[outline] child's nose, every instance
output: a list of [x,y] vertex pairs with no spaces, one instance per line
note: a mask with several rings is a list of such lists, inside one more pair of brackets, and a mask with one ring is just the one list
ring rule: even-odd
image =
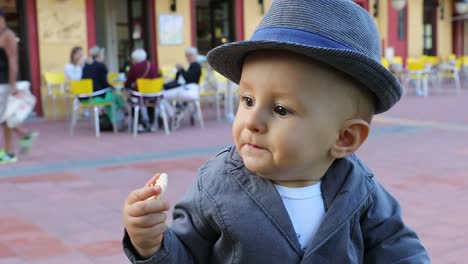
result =
[[246,126],[252,133],[261,134],[266,132],[268,127],[267,124],[268,114],[267,112],[263,110],[258,108],[253,109],[247,113],[246,122]]

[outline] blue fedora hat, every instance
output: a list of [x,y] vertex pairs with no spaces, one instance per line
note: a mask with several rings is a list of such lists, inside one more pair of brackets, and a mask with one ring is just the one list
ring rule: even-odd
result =
[[259,50],[285,50],[297,53],[331,66],[349,75],[361,83],[375,95],[376,99],[375,112],[380,113],[387,111],[400,99],[402,90],[399,82],[394,75],[381,65],[381,56],[380,39],[374,21],[368,12],[350,0],[274,0],[271,7],[250,39],[251,40],[229,43],[215,48],[208,53],[207,60],[214,69],[236,83],[240,81],[244,59],[249,53]]

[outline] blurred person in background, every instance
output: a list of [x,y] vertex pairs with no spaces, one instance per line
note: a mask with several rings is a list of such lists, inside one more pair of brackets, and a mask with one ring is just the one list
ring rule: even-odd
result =
[[65,75],[68,80],[81,80],[83,71],[83,67],[86,59],[83,53],[83,49],[79,46],[76,46],[72,48],[70,56],[70,63],[66,64],[64,67],[64,71]]
[[18,49],[17,38],[15,34],[7,25],[4,11],[0,9],[0,121],[3,131],[5,149],[0,150],[0,164],[15,163],[17,160],[13,147],[13,130],[20,138],[20,152],[28,152],[30,149],[33,142],[40,133],[33,131],[27,132],[20,127],[11,128],[7,126],[6,122],[3,117],[5,111],[7,107],[8,97],[10,94],[15,96],[19,94],[16,86],[18,71]]
[[[97,46],[90,49],[89,53],[91,57],[90,62],[85,64],[83,70],[82,79],[92,79],[94,92],[109,88],[113,88],[108,82],[108,69],[104,62],[105,57],[104,53],[104,49]],[[93,98],[93,101],[97,103],[102,102],[108,102],[113,100],[115,104],[116,108],[116,114],[120,111],[125,111],[125,104],[120,95],[118,95],[113,89],[101,95],[100,95]],[[105,113],[109,119],[110,122],[113,123],[115,116],[113,116],[110,105],[105,109]],[[119,120],[117,119],[116,121],[119,127]]]
[[[127,74],[126,77],[125,87],[133,90],[137,91],[137,87],[136,80],[139,78],[145,78],[152,79],[157,78],[161,76],[157,71],[153,63],[147,60],[147,54],[145,50],[141,49],[135,49],[131,55],[131,65]],[[140,125],[139,132],[147,132],[151,131],[151,125],[154,121],[154,107],[146,107],[143,102],[139,102],[140,104]],[[130,100],[133,100],[133,103],[137,103],[136,98],[130,98]]]
[[177,73],[174,81],[168,83],[164,85],[164,102],[170,116],[176,115],[175,126],[177,127],[184,115],[184,113],[187,107],[187,103],[180,103],[176,105],[177,109],[175,111],[170,106],[169,102],[174,100],[184,102],[194,100],[199,97],[199,85],[202,70],[202,66],[198,61],[198,50],[194,47],[190,47],[185,50],[185,56],[189,66],[186,71],[182,65],[183,64],[176,64]]
[[189,64],[189,66],[187,70],[184,69],[183,65],[179,63],[175,66],[177,70],[176,76],[174,80],[164,85],[165,90],[173,90],[165,92],[165,95],[168,95],[170,97],[177,97],[178,92],[184,92],[184,87],[186,91],[188,89],[183,85],[192,84],[198,84],[200,80],[201,74],[201,69],[202,69],[201,65],[198,61],[198,50],[194,47],[185,49],[185,55],[186,59]]
[[137,49],[132,52],[131,57],[131,65],[126,77],[125,87],[130,89],[137,90],[136,83],[137,78],[146,78],[151,79],[161,77],[161,76],[157,71],[153,63],[147,60],[147,53],[142,49]]

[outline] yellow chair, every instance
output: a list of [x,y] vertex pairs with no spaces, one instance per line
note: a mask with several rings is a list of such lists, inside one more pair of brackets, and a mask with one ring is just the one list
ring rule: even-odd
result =
[[207,74],[207,70],[204,68],[202,68],[199,87],[199,95],[201,100],[206,100],[204,99],[210,100],[214,99],[216,109],[217,121],[221,120],[221,101],[223,96],[223,92],[221,89],[220,83],[222,82],[218,76],[220,74],[212,70],[210,70]]
[[394,56],[391,63],[393,64],[397,64],[402,65],[403,63],[403,58],[400,56]]
[[423,55],[422,58],[425,64],[425,67],[424,74],[427,74],[427,77],[430,82],[431,80],[432,85],[440,90],[440,84],[438,81],[438,71],[439,59],[437,56]]
[[390,67],[390,64],[387,58],[383,57],[382,56],[381,61],[382,66],[383,66],[387,69],[391,68]]
[[[57,97],[63,97],[66,99],[68,99],[66,88],[66,81],[65,74],[61,72],[45,72],[44,75],[44,79],[46,86],[47,90],[46,94],[45,99],[50,98],[52,98],[54,116],[56,117],[57,115],[57,104],[56,106]],[[67,100],[67,104],[68,106],[68,102]]]
[[138,79],[137,80],[137,86],[138,92],[146,94],[152,94],[159,93],[163,90],[163,86],[164,82],[163,78],[148,79],[146,78],[140,78]]
[[219,73],[215,71],[215,77],[218,82],[218,84],[221,88],[220,93],[222,93],[224,97],[225,115],[231,122],[234,117],[234,110],[238,104],[239,102],[239,90],[237,85]]
[[176,75],[176,73],[174,70],[174,66],[169,66],[165,65],[160,67],[162,77],[163,77],[164,82],[169,82],[174,80]]
[[463,67],[465,74],[468,74],[468,56],[464,56],[462,57]]
[[445,79],[450,79],[454,81],[454,83],[457,95],[461,95],[461,90],[460,71],[462,68],[463,62],[463,58],[454,59],[453,54],[449,56],[449,61],[446,62],[440,65],[439,64],[438,78],[440,86],[442,86],[442,80]]
[[137,86],[137,91],[129,90],[130,96],[135,100],[130,100],[131,106],[133,109],[133,134],[136,138],[138,130],[139,115],[140,109],[146,111],[146,107],[154,107],[154,125],[157,129],[158,122],[157,121],[158,116],[161,115],[166,135],[170,134],[169,130],[167,110],[162,102],[163,92],[162,94],[164,81],[162,77],[160,78],[152,79],[140,78],[136,80]]
[[124,82],[123,81],[119,81],[120,75],[119,73],[113,72],[109,72],[107,76],[108,83],[115,88],[119,89],[123,88],[124,84]]
[[430,65],[433,66],[438,64],[439,62],[439,58],[436,56],[432,56],[424,55],[422,58],[424,61],[426,65]]
[[389,69],[398,79],[401,83],[404,83],[404,75],[403,58],[400,56],[395,56],[389,60]]
[[74,98],[73,103],[72,115],[70,129],[70,135],[73,136],[75,127],[78,120],[79,114],[81,108],[92,108],[94,111],[94,123],[95,133],[96,137],[100,137],[99,113],[101,108],[109,106],[111,107],[112,115],[114,117],[113,124],[113,129],[115,134],[117,131],[117,126],[115,122],[116,116],[116,109],[115,102],[101,97],[107,93],[112,91],[112,89],[108,88],[95,92],[93,90],[93,83],[91,79],[84,79],[80,80],[72,80],[70,83],[70,91]]
[[[194,123],[196,118],[201,128],[204,129],[204,125],[203,114],[201,110],[200,97],[200,90],[202,85],[204,85],[206,72],[204,68],[202,68],[200,79],[198,84],[198,96],[197,98],[189,99],[177,99],[172,101],[173,105],[176,105],[178,101],[179,102],[183,103],[187,103],[188,107],[178,114],[174,116],[173,123],[173,127],[174,129],[179,127],[180,123],[183,118],[187,109],[190,114],[190,115],[192,123]],[[190,85],[194,85],[192,84],[187,84]]]
[[[410,87],[411,82],[416,82],[416,94],[426,97],[428,96],[428,76],[424,69],[426,69],[425,64],[425,60],[422,58],[407,58],[407,72],[405,89]],[[406,93],[406,91],[403,92]]]

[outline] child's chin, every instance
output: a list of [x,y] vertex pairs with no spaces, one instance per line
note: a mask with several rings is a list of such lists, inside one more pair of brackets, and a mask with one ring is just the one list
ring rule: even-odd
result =
[[271,180],[274,180],[274,178],[269,171],[263,169],[259,166],[248,166],[246,163],[246,167],[254,174],[259,177]]

